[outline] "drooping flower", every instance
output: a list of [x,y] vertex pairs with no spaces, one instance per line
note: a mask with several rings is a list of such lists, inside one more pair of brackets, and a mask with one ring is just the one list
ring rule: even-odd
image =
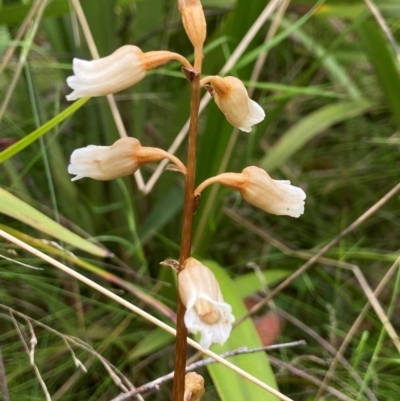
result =
[[73,58],[73,67],[74,75],[67,78],[67,83],[74,91],[65,98],[71,101],[82,97],[91,96],[91,97],[102,96],[118,92],[135,84],[144,78],[148,70],[155,68],[166,63],[171,60],[176,60],[180,62],[187,68],[191,68],[190,63],[182,56],[176,53],[165,51],[155,51],[144,53],[139,47],[131,45],[126,45],[121,47],[109,56],[94,60],[89,61]]
[[86,177],[106,181],[132,174],[144,163],[150,163],[159,161],[166,158],[175,163],[182,173],[186,173],[186,168],[176,157],[161,149],[149,147],[143,147],[137,139],[130,137],[118,139],[112,146],[102,146],[90,145],[86,147],[77,149],[71,154],[70,163],[68,167],[68,173],[77,175],[71,179],[74,181]]
[[267,172],[260,168],[255,166],[248,166],[240,173],[223,173],[208,179],[203,182],[196,188],[195,193],[200,194],[209,184],[218,183],[224,185],[239,191],[244,199],[249,203],[271,214],[280,215],[287,215],[293,217],[298,217],[304,213],[304,207],[306,196],[305,192],[301,188],[291,185],[289,180],[275,180],[270,177]]
[[178,275],[179,293],[182,301],[186,308],[186,311],[184,319],[187,329],[192,333],[200,332],[201,336],[200,344],[204,349],[208,349],[213,343],[223,344],[228,338],[231,331],[234,318],[231,306],[224,301],[218,282],[210,269],[194,258],[190,257],[184,263],[184,268]]
[[249,98],[247,91],[242,81],[235,77],[231,76],[226,77],[212,76],[202,78],[201,83],[202,87],[209,82],[212,90],[209,92],[213,94],[216,104],[224,114],[229,122],[234,126],[245,132],[250,132],[253,125],[260,123],[265,117],[265,112],[259,104]]
[[265,170],[255,166],[248,166],[241,173],[244,177],[244,184],[240,191],[243,198],[251,204],[269,213],[277,215],[286,215],[294,217],[298,217],[304,213],[304,207],[306,196],[305,192],[301,188],[291,185],[290,181],[286,180],[275,180],[271,178]]

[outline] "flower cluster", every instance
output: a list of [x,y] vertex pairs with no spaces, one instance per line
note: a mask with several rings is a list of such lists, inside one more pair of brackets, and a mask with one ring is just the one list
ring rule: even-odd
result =
[[[179,61],[187,72],[191,72],[196,76],[200,75],[203,47],[206,36],[206,22],[200,0],[178,0],[184,27],[195,51],[194,67],[183,55],[167,51],[158,51],[144,52],[136,46],[130,45],[123,46],[107,57],[89,61],[77,59],[73,59],[73,69],[74,75],[67,78],[67,83],[73,90],[66,98],[71,101],[83,97],[106,96],[128,88],[145,78],[147,72],[172,60]],[[219,284],[211,270],[194,258],[190,257],[185,260],[178,273],[178,287],[180,297],[186,308],[184,322],[190,332],[201,334],[200,344],[205,350],[215,343],[223,344],[229,337],[234,319],[230,305],[224,302]],[[145,147],[135,138],[127,137],[118,140],[110,146],[98,146],[92,145],[75,150],[71,156],[68,172],[73,175],[72,181],[87,177],[99,180],[110,180],[132,174],[144,164],[158,162],[164,159],[170,160],[183,175],[189,174],[186,167],[177,157],[159,148]],[[250,166],[243,169],[241,173],[224,173],[207,179],[197,187],[194,194],[199,194],[210,184],[219,183],[239,192],[247,202],[271,214],[298,217],[304,213],[304,201],[306,196],[303,190],[291,185],[289,181],[274,180],[263,170],[255,166]],[[210,75],[198,80],[199,87],[206,89],[214,98],[216,104],[231,125],[245,132],[250,132],[253,126],[264,120],[265,113],[262,107],[250,98],[242,81],[232,76],[223,77]]]

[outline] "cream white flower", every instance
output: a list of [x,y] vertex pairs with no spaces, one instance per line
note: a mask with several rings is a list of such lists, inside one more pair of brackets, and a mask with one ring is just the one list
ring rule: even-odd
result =
[[179,293],[182,301],[186,308],[184,320],[187,328],[191,333],[201,332],[201,337],[200,344],[204,349],[208,349],[213,343],[223,344],[229,337],[234,319],[231,306],[224,301],[219,285],[212,271],[195,259],[191,257],[184,262],[184,268],[178,275]]
[[74,91],[65,98],[71,101],[82,97],[91,96],[89,97],[103,96],[121,91],[135,84],[144,78],[148,70],[155,68],[172,60],[178,60],[186,67],[191,68],[190,63],[182,56],[176,53],[165,51],[156,51],[144,53],[139,47],[131,45],[126,45],[121,47],[109,56],[94,60],[89,61],[73,58],[73,67],[74,75],[67,78],[67,83]]
[[277,215],[286,215],[294,217],[298,217],[304,213],[304,207],[306,196],[305,192],[301,188],[291,185],[290,181],[286,180],[275,180],[270,177],[267,172],[260,168],[255,166],[248,166],[241,172],[244,177],[244,184],[240,190],[242,197],[251,204],[269,213]]
[[259,104],[249,98],[247,91],[242,81],[235,77],[231,76],[225,77],[211,76],[202,79],[201,84],[203,85],[209,82],[212,88],[215,101],[217,105],[224,114],[229,122],[234,126],[245,132],[250,132],[253,125],[260,123],[265,117],[265,112]]
[[123,138],[118,140],[111,146],[102,146],[90,145],[86,147],[77,149],[71,154],[70,163],[68,167],[68,173],[77,175],[71,180],[74,181],[86,177],[92,178],[98,180],[109,180],[131,174],[139,168],[140,164],[135,155],[141,147],[140,142],[134,138]]
[[186,174],[186,168],[180,160],[173,155],[159,148],[147,147],[143,147],[137,139],[130,137],[118,139],[112,146],[102,146],[90,145],[84,148],[76,149],[71,155],[70,163],[68,167],[68,173],[77,175],[71,179],[74,181],[86,177],[106,181],[132,174],[144,163],[150,163],[159,161],[165,158],[173,162],[182,173]]
[[234,189],[240,192],[243,198],[249,203],[269,213],[277,215],[286,215],[294,217],[298,217],[304,213],[304,207],[306,196],[303,190],[290,184],[290,181],[284,180],[275,180],[270,177],[267,172],[260,168],[255,166],[248,166],[240,173],[223,173],[203,181],[195,190],[195,194],[200,194],[205,188],[211,184],[218,183]]

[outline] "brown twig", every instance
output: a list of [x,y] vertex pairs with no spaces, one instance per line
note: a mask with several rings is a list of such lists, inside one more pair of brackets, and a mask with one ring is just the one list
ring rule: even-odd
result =
[[[229,351],[220,355],[223,358],[260,352],[269,351],[276,349],[288,348],[307,344],[304,340],[300,340],[292,342],[280,344],[276,344],[263,347],[255,348],[242,347],[232,351]],[[116,397],[110,401],[123,401],[128,399],[138,394],[158,388],[160,384],[162,384],[174,378],[174,372],[172,372],[148,383],[143,385],[128,393],[122,393]],[[218,362],[213,358],[208,358],[203,360],[193,363],[189,365],[185,368],[185,373],[189,372],[213,363]]]

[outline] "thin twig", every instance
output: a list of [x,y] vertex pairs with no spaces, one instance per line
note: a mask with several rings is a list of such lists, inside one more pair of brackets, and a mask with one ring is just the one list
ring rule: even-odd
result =
[[291,275],[275,288],[261,301],[252,307],[247,314],[238,319],[234,324],[237,325],[248,317],[257,312],[273,298],[284,289],[316,263],[321,257],[337,244],[346,236],[359,226],[370,217],[391,198],[400,190],[400,183],[399,183],[350,225],[335,238],[325,246],[316,254],[310,258],[307,262],[298,269]]
[[[224,353],[220,355],[221,358],[225,358],[240,355],[250,354],[259,352],[263,352],[272,350],[277,349],[293,347],[306,344],[307,343],[303,340],[280,344],[276,344],[263,347],[256,348],[252,348],[242,347],[238,349]],[[140,393],[143,393],[154,389],[158,389],[159,385],[173,379],[174,375],[174,371],[170,373],[150,382],[139,387],[135,390],[125,394],[121,394],[111,400],[112,401],[123,401],[128,399]],[[214,358],[208,358],[203,360],[193,363],[187,366],[185,370],[186,373],[216,362]]]
[[[351,270],[358,281],[362,289],[369,300],[382,324],[385,328],[397,349],[400,353],[400,340],[394,328],[388,319],[382,307],[374,294],[360,268],[355,264],[334,260],[324,257],[320,257],[319,262],[345,269]],[[316,255],[309,252],[292,250],[288,247],[268,234],[264,231],[233,211],[227,208],[223,211],[243,226],[245,226],[265,240],[273,246],[279,249],[286,254],[309,260]]]
[[[13,42],[14,43],[18,42],[22,37],[27,29],[34,15],[40,7],[42,3],[47,0],[35,0],[25,18],[23,22],[19,28]],[[8,47],[2,58],[0,68],[0,76],[4,69],[13,55],[18,45],[14,44]]]
[[[371,307],[370,300],[369,300],[363,308],[351,327],[348,331],[339,349],[338,349],[322,382],[322,385],[327,385],[333,373],[337,366],[338,362],[342,357],[348,346],[351,340],[359,328],[364,318]],[[376,288],[373,293],[375,297],[378,297],[382,291],[387,285],[389,281],[398,268],[400,261],[400,256],[392,265]],[[317,401],[323,394],[324,388],[320,387],[315,399]]]
[[[293,366],[288,363],[281,361],[274,357],[270,356],[269,355],[269,359],[272,365],[283,368],[298,376],[313,383],[317,386],[322,386],[322,381],[313,376]],[[329,386],[325,386],[324,389],[338,399],[344,401],[354,401],[354,400],[341,392],[334,388]]]
[[372,0],[365,0],[365,2],[374,16],[379,25],[389,41],[396,55],[398,62],[400,62],[400,48],[397,43],[385,20],[382,16],[378,8]]
[[[84,283],[99,292],[118,303],[142,317],[171,334],[176,336],[176,330],[166,324],[158,319],[98,284],[72,269],[33,247],[15,237],[0,229],[0,236],[29,252],[37,257],[42,259],[69,275]],[[187,340],[189,345],[196,349],[213,358],[218,362],[267,391],[274,395],[282,401],[293,401],[293,400],[250,374],[244,370],[225,360],[210,350],[204,350],[200,344],[189,338]]]
[[37,14],[31,28],[27,33],[25,41],[22,48],[16,70],[9,86],[6,94],[3,99],[0,109],[0,121],[1,121],[7,108],[12,95],[26,61],[29,52],[37,31],[45,8],[47,4],[48,0],[43,0],[38,8]]
[[[344,355],[339,355],[337,350],[327,341],[323,338],[320,335],[298,319],[285,311],[277,307],[277,313],[281,316],[286,320],[290,322],[296,326],[307,334],[322,346],[328,352],[341,363],[344,367],[359,385],[362,385],[363,380],[357,372],[353,368],[350,364],[343,356]],[[369,388],[366,388],[366,393],[371,401],[379,401]],[[327,385],[327,382],[322,384]]]
[[0,350],[0,387],[3,401],[8,401],[10,400],[9,395],[7,383],[6,373],[5,370],[1,349]]
[[[24,319],[31,327],[31,323],[43,328],[48,331],[57,336],[66,344],[71,353],[77,367],[79,367],[83,370],[87,369],[76,357],[70,345],[71,344],[77,347],[81,348],[95,357],[103,364],[108,372],[112,372],[110,375],[116,385],[120,387],[124,391],[128,391],[127,386],[131,391],[135,388],[131,382],[113,365],[103,357],[100,353],[96,351],[86,343],[74,337],[63,334],[52,328],[22,313],[17,311],[6,305],[0,304],[0,308],[7,310],[13,319],[13,324],[17,323],[13,315],[17,315]],[[56,392],[54,399],[58,399],[57,393]],[[126,384],[122,385],[122,380]],[[30,331],[33,332],[33,327]],[[22,324],[20,328],[23,328]]]
[[34,370],[37,378],[40,384],[45,395],[46,401],[52,401],[46,385],[34,360],[34,354],[35,346],[37,342],[35,337],[34,332],[29,320],[27,320],[28,326],[29,324],[31,334],[33,334],[33,337],[31,337],[31,350],[28,346],[20,329],[18,324],[15,319],[12,312],[10,310],[10,314],[15,327],[17,332],[26,351],[29,356],[30,363]]

